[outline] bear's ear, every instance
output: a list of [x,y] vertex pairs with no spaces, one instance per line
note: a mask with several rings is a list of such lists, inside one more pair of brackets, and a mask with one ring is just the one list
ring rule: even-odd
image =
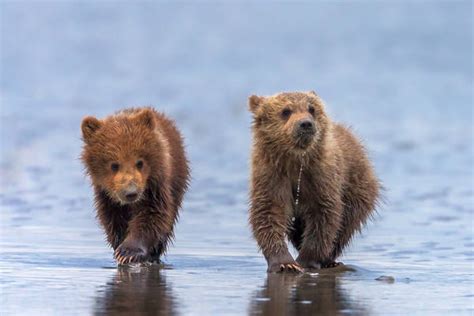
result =
[[310,95],[316,97],[318,97],[317,93],[313,90],[312,90],[307,93]]
[[254,113],[256,113],[255,112],[263,100],[265,98],[261,97],[255,95],[253,95],[249,97],[249,101],[248,102],[249,106],[249,110]]
[[138,123],[147,127],[153,130],[156,126],[155,115],[152,110],[148,109],[144,109],[136,115],[135,119]]
[[90,139],[93,134],[102,126],[102,122],[96,118],[91,116],[86,116],[83,120],[81,124],[81,128],[83,137],[83,140],[87,143]]

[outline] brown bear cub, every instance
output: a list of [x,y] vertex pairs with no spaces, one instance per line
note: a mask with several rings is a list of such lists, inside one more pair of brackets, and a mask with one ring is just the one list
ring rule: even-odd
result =
[[[283,93],[268,97],[250,96],[249,107],[253,115],[253,138],[250,215],[249,220],[255,237],[267,261],[269,272],[292,271],[302,272],[304,268],[323,268],[337,266],[336,259],[348,244],[355,232],[359,231],[375,209],[379,196],[380,186],[362,145],[347,128],[331,121],[325,112],[323,101],[313,92],[305,93]],[[289,240],[299,252],[295,261],[288,250],[285,238]]]
[[123,110],[102,120],[91,117],[84,118],[82,122],[82,132],[84,144],[82,158],[94,186],[97,216],[106,233],[108,242],[115,251],[115,257],[119,264],[135,263],[149,261],[159,261],[160,256],[164,253],[173,237],[173,231],[184,194],[188,186],[189,174],[188,164],[184,151],[182,138],[173,121],[150,107]]

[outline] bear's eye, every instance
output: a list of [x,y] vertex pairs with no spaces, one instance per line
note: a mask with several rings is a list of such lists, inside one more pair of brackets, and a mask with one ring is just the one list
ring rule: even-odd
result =
[[309,113],[312,115],[316,114],[315,113],[315,108],[314,107],[310,105],[308,108]]
[[286,119],[289,118],[289,117],[292,113],[291,109],[287,108],[285,108],[281,113],[282,118]]
[[139,171],[140,170],[143,168],[143,164],[144,164],[142,160],[138,160],[136,163],[136,167]]
[[115,163],[111,163],[111,169],[113,172],[117,172],[118,171],[120,166],[118,165],[120,164],[113,162]]

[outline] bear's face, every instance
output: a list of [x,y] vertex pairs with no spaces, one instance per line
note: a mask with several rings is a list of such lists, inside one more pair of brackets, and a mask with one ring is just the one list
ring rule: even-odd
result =
[[251,96],[249,99],[249,107],[254,116],[254,129],[257,138],[261,138],[266,143],[280,147],[283,146],[288,149],[305,150],[317,142],[326,128],[328,123],[328,119],[325,113],[322,101],[314,92],[304,93],[294,92],[292,93],[283,93],[268,97]]
[[85,117],[82,123],[82,129],[83,139],[85,143],[82,158],[93,183],[106,192],[110,198],[121,204],[127,204],[139,201],[143,196],[148,180],[154,169],[159,169],[161,158],[160,150],[161,146],[157,139],[157,133],[155,129],[155,122],[154,113],[149,110],[143,110],[135,114],[120,115],[104,120],[99,120],[93,117]]

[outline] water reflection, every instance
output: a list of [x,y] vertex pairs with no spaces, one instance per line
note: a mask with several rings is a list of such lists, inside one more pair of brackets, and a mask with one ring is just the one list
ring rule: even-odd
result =
[[343,269],[332,269],[316,274],[312,274],[306,273],[302,275],[290,274],[268,274],[264,285],[261,290],[257,291],[253,297],[250,306],[249,315],[336,315],[349,313],[359,315],[367,315],[369,312],[348,296],[348,293],[340,286],[339,279],[342,273],[347,273],[350,268]]
[[99,294],[96,300],[94,315],[100,315],[176,315],[176,303],[170,285],[166,283],[166,279],[158,264],[146,267],[119,267],[116,273],[111,280],[105,285],[105,289]]

